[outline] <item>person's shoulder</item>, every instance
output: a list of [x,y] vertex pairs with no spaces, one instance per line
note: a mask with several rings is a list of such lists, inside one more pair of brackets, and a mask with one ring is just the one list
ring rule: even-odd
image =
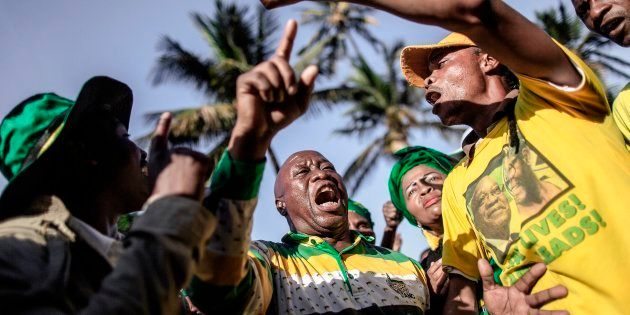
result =
[[376,252],[375,254],[383,259],[388,260],[392,260],[398,262],[406,262],[408,261],[412,263],[418,263],[415,260],[402,253],[402,252],[383,247],[373,244],[367,244],[368,251],[366,249],[366,255],[372,255],[371,249]]
[[263,240],[255,240],[250,243],[250,251],[254,251],[265,255],[270,256],[274,254],[283,254],[286,256],[289,252],[294,251],[295,245],[282,242],[275,242]]
[[41,246],[45,246],[49,237],[60,236],[66,236],[70,238],[74,236],[69,230],[64,222],[55,222],[50,219],[50,215],[46,213],[45,213],[35,215],[14,217],[0,222],[0,240],[15,239],[22,241],[27,241]]
[[617,106],[623,106],[618,104],[626,104],[625,106],[629,106],[627,104],[630,104],[630,81],[619,93],[615,99],[613,105],[613,109]]
[[6,218],[0,222],[0,238],[18,239],[32,242],[43,246],[50,237],[59,237],[73,242],[75,238],[75,233],[68,227],[67,223],[71,216],[69,212],[61,200],[54,196],[41,196],[34,199],[30,206],[24,207],[23,215]]

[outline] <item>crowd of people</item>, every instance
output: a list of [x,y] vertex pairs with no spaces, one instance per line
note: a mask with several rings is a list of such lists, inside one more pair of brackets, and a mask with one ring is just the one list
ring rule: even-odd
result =
[[[109,77],[94,77],[85,83],[75,101],[52,93],[33,95],[16,106],[0,123],[0,169],[9,182],[0,197],[0,305],[6,314],[172,314],[277,313],[288,314],[627,314],[630,304],[630,234],[625,232],[625,222],[630,216],[630,83],[610,106],[600,79],[583,61],[501,0],[357,0],[352,2],[381,9],[415,22],[443,27],[452,32],[437,44],[408,46],[401,51],[401,68],[408,83],[425,90],[426,99],[444,125],[468,125],[472,130],[462,141],[463,159],[415,145],[398,151],[386,185],[391,199],[382,206],[386,224],[379,247],[369,209],[350,198],[333,162],[313,150],[294,152],[281,166],[274,185],[276,211],[286,218],[289,232],[280,240],[251,241],[252,222],[269,145],[274,136],[305,113],[319,70],[313,65],[296,74],[289,63],[298,23],[289,20],[274,56],[237,78],[235,108],[238,116],[226,150],[214,170],[205,155],[187,148],[170,148],[167,140],[172,116],[165,112],[155,127],[148,154],[131,141],[127,132],[133,99],[130,87]],[[572,0],[576,11],[587,27],[626,47],[630,46],[630,0]],[[430,248],[417,260],[398,252],[402,241],[396,230],[403,219],[420,229]],[[119,215],[141,211],[124,237],[115,229]],[[300,2],[296,0],[261,0],[268,9]]]

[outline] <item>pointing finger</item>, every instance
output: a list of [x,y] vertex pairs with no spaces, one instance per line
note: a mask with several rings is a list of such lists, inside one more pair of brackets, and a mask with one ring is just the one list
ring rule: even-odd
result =
[[296,20],[290,19],[286,24],[283,36],[279,45],[276,51],[276,56],[284,59],[289,62],[293,45],[293,44],[297,31],[298,26]]

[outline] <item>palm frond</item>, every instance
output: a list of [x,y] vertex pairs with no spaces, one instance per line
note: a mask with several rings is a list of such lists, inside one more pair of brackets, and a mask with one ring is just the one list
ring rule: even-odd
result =
[[366,147],[350,165],[343,176],[346,185],[351,195],[354,195],[361,185],[366,177],[376,164],[379,158],[383,156],[382,152],[383,142],[382,138],[378,138],[367,147]]
[[621,66],[626,67],[630,67],[630,62],[627,61],[618,57],[605,53],[601,51],[593,51],[592,53],[596,56],[600,57],[610,62],[615,63]]
[[220,159],[222,155],[226,149],[228,145],[230,137],[230,136],[229,132],[228,134],[224,135],[207,154],[209,158],[211,163],[209,169],[213,171],[220,160]]
[[599,65],[607,71],[616,75],[622,77],[626,79],[630,79],[630,75],[626,72],[619,70],[618,67],[612,65],[606,62],[599,62]]
[[303,48],[298,54],[299,61],[294,65],[294,72],[299,73],[303,72],[309,65],[314,64],[320,65],[319,60],[325,49],[331,40],[333,40],[333,37],[329,37],[324,40],[320,40],[313,45],[308,45]]
[[274,53],[274,43],[273,38],[277,31],[278,27],[277,16],[263,7],[264,6],[259,6],[257,14],[257,35],[255,41],[255,58],[250,62],[254,65],[262,62],[268,59]]
[[326,42],[322,47],[318,48],[319,55],[318,64],[320,67],[320,73],[325,76],[335,75],[337,62],[348,55],[348,46],[346,42],[350,41],[355,48],[356,53],[360,53],[357,48],[356,44],[352,39],[352,33],[356,33],[376,49],[378,41],[367,28],[367,26],[376,23],[376,19],[368,15],[373,10],[360,6],[352,5],[345,2],[337,3],[320,3],[316,4],[316,8],[312,8],[302,11],[302,24],[319,24],[318,29],[309,40],[306,45],[299,50],[298,54],[303,55],[313,47],[319,43]]
[[568,13],[564,5],[561,2],[558,7],[536,12],[538,23],[548,34],[559,42],[572,50],[590,66],[598,75],[613,74],[622,77],[626,79],[630,78],[630,74],[619,67],[628,67],[630,63],[623,59],[607,54],[604,49],[610,45],[612,45],[612,41],[602,36],[589,31],[585,27],[577,17]]
[[252,46],[255,37],[252,30],[251,19],[249,19],[249,7],[245,6],[239,6],[233,3],[227,4],[220,0],[215,0],[215,14],[211,17],[196,13],[192,13],[192,18],[198,28],[201,30],[209,44],[213,49],[218,60],[227,59],[232,59],[247,63],[253,59]]
[[203,59],[197,55],[181,47],[179,43],[167,36],[163,36],[158,45],[158,49],[162,52],[157,62],[152,71],[152,84],[158,85],[170,80],[191,83],[198,89],[204,91],[207,95],[212,88],[209,83],[212,79],[214,75],[212,69],[214,65],[213,61],[209,59]]
[[[231,104],[215,104],[211,105],[204,105],[200,107],[177,110],[172,112],[173,117],[169,137],[169,141],[174,144],[189,144],[196,145],[202,140],[213,140],[230,132],[235,123],[236,115],[235,111]],[[157,121],[162,113],[150,113],[145,115],[146,121],[150,123]]]
[[368,113],[357,111],[351,115],[351,119],[346,125],[345,127],[333,130],[333,134],[344,136],[356,136],[360,138],[365,137],[371,135],[375,130],[376,132],[378,126],[381,121],[381,117],[377,115],[371,115]]
[[306,114],[312,117],[319,115],[324,110],[329,110],[342,103],[360,100],[366,93],[366,92],[358,88],[353,88],[341,85],[343,86],[315,91],[311,96],[310,105]]

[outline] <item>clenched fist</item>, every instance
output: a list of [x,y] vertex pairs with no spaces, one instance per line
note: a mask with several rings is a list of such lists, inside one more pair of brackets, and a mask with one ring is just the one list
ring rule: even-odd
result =
[[394,229],[398,227],[403,217],[401,212],[397,210],[391,201],[388,201],[384,204],[382,209],[385,221],[387,227],[392,228]]

